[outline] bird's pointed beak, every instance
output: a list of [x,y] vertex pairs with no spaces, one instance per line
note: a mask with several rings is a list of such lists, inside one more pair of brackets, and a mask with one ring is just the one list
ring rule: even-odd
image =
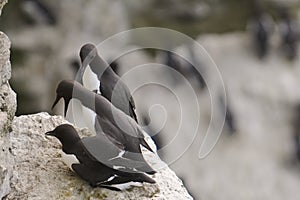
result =
[[58,102],[61,98],[61,97],[57,95],[55,100],[51,108],[52,111],[53,109]]
[[53,131],[49,131],[44,134],[47,136],[54,136],[54,132]]
[[62,97],[59,95],[57,95],[55,100],[51,108],[53,111],[53,109],[61,98],[63,98],[65,102],[64,111],[64,116],[66,116],[70,100],[70,99],[63,97]]

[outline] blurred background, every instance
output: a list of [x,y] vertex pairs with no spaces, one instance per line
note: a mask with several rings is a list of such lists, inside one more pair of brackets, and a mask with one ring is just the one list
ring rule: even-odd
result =
[[[210,55],[220,71],[226,90],[226,97],[220,95],[216,110],[226,109],[224,129],[218,143],[210,154],[205,159],[199,159],[199,150],[210,122],[211,114],[211,93],[218,93],[218,89],[207,89],[205,81],[209,80],[214,82],[216,76],[211,69],[212,63],[208,63],[191,47],[186,44],[177,45],[173,51],[185,54],[202,68],[200,75],[195,67],[175,54],[153,49],[136,51],[122,56],[113,62],[117,63],[116,71],[128,85],[132,92],[136,103],[138,118],[141,124],[146,126],[161,150],[160,155],[184,182],[191,195],[196,199],[208,199],[212,200],[227,199],[271,199],[275,200],[295,199],[299,196],[300,178],[300,66],[298,46],[300,23],[300,0],[146,0],[139,2],[132,0],[121,1],[117,0],[9,0],[0,19],[0,27],[12,41],[11,55],[12,69],[12,78],[10,82],[17,95],[18,104],[17,115],[29,114],[44,111],[54,114],[62,114],[62,104],[54,112],[50,109],[54,99],[56,84],[63,79],[74,79],[80,63],[79,50],[88,41],[97,44],[116,33],[133,28],[151,26],[168,28],[179,31],[191,37],[202,45]],[[102,49],[109,59],[118,55],[119,46],[126,46],[130,38],[125,38],[116,45]],[[134,85],[146,79],[150,81],[166,80],[168,87],[164,87],[154,84],[146,84],[136,89]],[[166,64],[184,77],[181,77],[159,66],[158,64]],[[143,66],[142,70],[134,67]],[[193,92],[189,93],[191,87]]]

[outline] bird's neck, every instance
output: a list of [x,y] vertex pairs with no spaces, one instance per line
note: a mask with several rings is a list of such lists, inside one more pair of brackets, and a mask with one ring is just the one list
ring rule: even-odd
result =
[[65,140],[61,141],[62,145],[62,149],[64,153],[69,154],[75,154],[74,150],[74,146],[79,142],[80,142],[80,139],[75,139],[77,140],[71,139],[67,139],[69,140]]
[[97,76],[99,81],[100,80],[101,80],[102,75],[105,75],[103,76],[114,74],[114,72],[108,64],[109,63],[104,62],[99,56],[96,56],[95,58],[90,64],[92,70]]
[[78,84],[77,86],[73,88],[73,93],[72,97],[78,99],[82,104],[84,106],[94,111],[98,115],[102,115],[107,114],[113,112],[111,111],[112,107],[111,104],[103,97],[95,93],[88,90],[82,86]]

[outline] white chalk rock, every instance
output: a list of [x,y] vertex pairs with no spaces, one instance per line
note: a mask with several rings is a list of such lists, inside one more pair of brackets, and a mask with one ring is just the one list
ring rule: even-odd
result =
[[[11,191],[5,200],[20,199],[77,199],[112,199],[116,200],[137,199],[151,199],[155,200],[162,199],[192,199],[184,187],[180,179],[167,166],[156,173],[153,177],[157,183],[155,184],[144,184],[140,187],[132,187],[126,190],[119,192],[101,188],[91,188],[88,183],[81,179],[64,164],[61,157],[61,146],[59,141],[53,137],[45,137],[45,132],[52,130],[60,124],[67,123],[62,117],[52,116],[46,113],[39,113],[39,114],[15,117],[12,125],[11,142],[11,151],[14,163],[13,176],[11,179]],[[87,129],[83,129],[78,131],[81,136],[91,135]]]

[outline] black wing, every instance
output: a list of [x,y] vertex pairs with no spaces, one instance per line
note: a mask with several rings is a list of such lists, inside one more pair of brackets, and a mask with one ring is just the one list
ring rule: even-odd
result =
[[95,162],[94,166],[87,166],[84,164],[74,164],[72,165],[72,169],[83,179],[88,182],[93,187],[95,187],[99,185],[99,183],[106,182],[112,177],[114,177],[115,173],[116,172],[112,169],[110,169],[104,165]]
[[[94,161],[98,162],[112,169],[119,169],[126,172],[135,173],[138,171],[154,174],[155,172],[148,164],[140,153],[130,153],[120,149],[115,145],[103,134],[98,134],[93,137],[87,137],[82,139],[82,142],[90,159]],[[92,162],[91,165],[95,165]]]

